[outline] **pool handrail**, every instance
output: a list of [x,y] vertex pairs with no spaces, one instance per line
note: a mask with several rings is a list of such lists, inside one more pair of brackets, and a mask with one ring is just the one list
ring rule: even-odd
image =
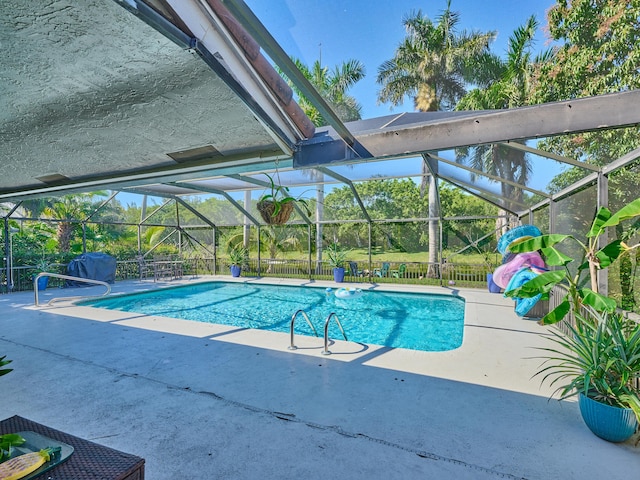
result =
[[63,301],[76,300],[86,298],[95,298],[108,295],[111,291],[111,286],[106,282],[98,280],[83,278],[72,276],[48,272],[41,272],[33,278],[34,290],[34,296],[35,306],[40,306],[39,300],[38,279],[42,277],[51,277],[88,283],[106,286],[107,291],[101,295],[89,295],[69,297],[54,298],[48,301],[47,305],[51,305],[58,301]]
[[331,318],[334,317],[336,322],[344,337],[345,341],[348,341],[348,339],[341,324],[337,315],[335,312],[331,312],[325,321],[324,330],[324,349],[321,353],[324,355],[329,355],[332,353],[328,349],[328,328]]
[[298,349],[297,348],[294,343],[294,323],[297,316],[301,313],[307,322],[314,332],[315,336],[318,337],[318,334],[316,330],[305,311],[302,309],[298,309],[292,316],[290,324],[290,345],[287,349],[292,350]]

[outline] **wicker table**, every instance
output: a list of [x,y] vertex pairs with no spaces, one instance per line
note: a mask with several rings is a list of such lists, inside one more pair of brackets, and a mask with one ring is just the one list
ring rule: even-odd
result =
[[46,472],[43,478],[55,480],[144,480],[144,459],[136,456],[118,451],[48,427],[18,416],[14,416],[0,422],[0,434],[13,433],[20,431],[32,431],[58,441],[66,443],[74,447],[74,452],[65,462]]

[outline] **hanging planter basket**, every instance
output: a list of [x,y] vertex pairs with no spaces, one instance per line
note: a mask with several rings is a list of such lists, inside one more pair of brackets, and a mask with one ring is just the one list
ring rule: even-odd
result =
[[275,210],[276,210],[274,202],[268,201],[261,201],[257,203],[257,208],[265,222],[272,225],[281,225],[286,223],[289,219],[292,213],[294,207],[292,202],[280,204],[280,209],[276,215],[274,215]]

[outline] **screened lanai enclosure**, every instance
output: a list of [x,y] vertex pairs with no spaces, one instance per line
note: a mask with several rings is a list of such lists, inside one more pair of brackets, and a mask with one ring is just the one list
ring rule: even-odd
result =
[[[504,110],[402,113],[344,123],[300,72],[270,33],[243,1],[193,0],[50,2],[32,2],[3,1],[1,29],[11,35],[2,66],[2,144],[3,174],[0,178],[3,250],[2,293],[32,288],[31,276],[42,266],[63,273],[69,260],[84,252],[105,251],[118,259],[118,278],[169,279],[187,275],[229,274],[229,251],[245,246],[243,275],[332,279],[332,266],[326,248],[336,244],[345,252],[348,282],[396,282],[487,287],[487,277],[503,260],[496,248],[498,238],[511,227],[524,223],[535,224],[543,233],[560,232],[583,238],[598,206],[607,205],[614,211],[637,197],[639,150],[640,90]],[[637,258],[631,257],[603,272],[599,283],[627,309],[638,309]],[[603,143],[628,138],[627,151],[590,158],[571,158],[554,153],[554,140],[568,135],[600,137]],[[269,225],[256,208],[259,198],[284,187],[297,202],[291,218],[283,225]],[[293,91],[277,71],[284,73],[328,121],[328,126],[315,127],[298,106]]]

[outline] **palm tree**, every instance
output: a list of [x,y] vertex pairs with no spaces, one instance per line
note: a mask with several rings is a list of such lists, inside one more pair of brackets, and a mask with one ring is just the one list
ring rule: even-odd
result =
[[[275,226],[267,226],[260,229],[264,245],[265,243],[268,251],[269,260],[275,260],[280,253],[292,248],[297,249],[301,244],[299,236],[299,230],[286,228]],[[271,273],[272,265],[270,262],[267,273]]]
[[[297,59],[292,57],[292,60],[300,71],[310,82],[320,94],[331,106],[342,121],[352,121],[361,119],[361,106],[356,99],[347,93],[348,89],[363,78],[365,74],[365,67],[360,61],[352,59],[345,62],[331,70],[327,67],[323,67],[317,59],[310,68]],[[322,248],[323,226],[321,222],[324,217],[323,207],[324,203],[324,175],[316,170],[310,170],[309,175],[316,184],[316,248],[318,265],[322,260]],[[323,126],[327,124],[326,120],[320,114],[317,109],[302,93],[293,83],[289,81],[290,85],[298,97],[298,103],[304,112],[316,126]]]
[[[509,38],[506,60],[489,53],[485,65],[491,66],[492,72],[486,72],[486,84],[472,90],[460,100],[456,106],[456,110],[483,110],[512,108],[529,104],[532,91],[532,80],[536,65],[551,60],[553,56],[552,50],[546,50],[533,57],[532,52],[535,33],[538,26],[535,16],[531,16],[523,25],[517,28]],[[474,168],[523,185],[528,182],[531,172],[531,167],[525,152],[498,145],[484,145],[457,150],[457,161],[469,163]],[[506,208],[513,210],[513,205],[523,200],[523,190],[503,182],[501,186],[501,193],[507,203]],[[506,227],[505,222],[498,226]]]
[[27,211],[27,215],[35,218],[39,218],[44,212],[47,208],[51,206],[51,199],[47,198],[37,198],[35,199],[27,199],[22,201],[20,207]]
[[105,196],[106,192],[95,192],[81,195],[66,195],[60,198],[50,206],[45,208],[43,213],[50,218],[58,221],[56,233],[58,244],[58,248],[61,253],[68,253],[71,247],[71,243],[75,226],[85,219],[92,210],[94,206],[92,200],[95,196]]
[[377,82],[383,86],[378,94],[378,102],[390,102],[396,106],[402,104],[406,96],[413,96],[415,109],[419,111],[450,110],[466,92],[465,85],[469,71],[467,67],[487,52],[489,44],[495,37],[495,32],[456,32],[456,27],[460,20],[460,14],[451,10],[451,0],[448,0],[446,8],[434,23],[419,10],[410,14],[403,21],[407,36],[397,49],[393,58],[384,62],[378,69]]
[[[456,27],[460,20],[460,14],[451,10],[451,0],[447,0],[446,8],[434,23],[419,10],[410,14],[403,21],[407,33],[406,37],[396,50],[393,58],[384,62],[378,69],[377,81],[382,87],[378,94],[378,102],[390,102],[396,106],[402,104],[406,96],[413,97],[415,110],[422,111],[450,110],[466,94],[465,84],[474,70],[468,69],[469,65],[477,65],[480,58],[487,53],[489,44],[496,37],[494,32],[457,32]],[[429,195],[429,218],[438,217],[437,186],[434,176],[430,175],[425,162],[423,162],[422,173],[421,196],[426,192],[426,176],[430,176]],[[438,260],[439,242],[438,221],[432,219],[429,223],[429,274],[433,276],[437,273],[434,267]]]
[[[291,58],[296,66],[334,110],[340,119],[346,122],[361,119],[361,106],[353,96],[347,94],[347,90],[366,76],[364,66],[360,61],[353,59],[348,60],[331,70],[327,67],[323,67],[317,59],[310,68],[304,64],[299,59]],[[321,116],[317,109],[292,82],[288,82],[298,97],[298,102],[303,111],[316,126],[322,126],[327,125],[327,121]]]

